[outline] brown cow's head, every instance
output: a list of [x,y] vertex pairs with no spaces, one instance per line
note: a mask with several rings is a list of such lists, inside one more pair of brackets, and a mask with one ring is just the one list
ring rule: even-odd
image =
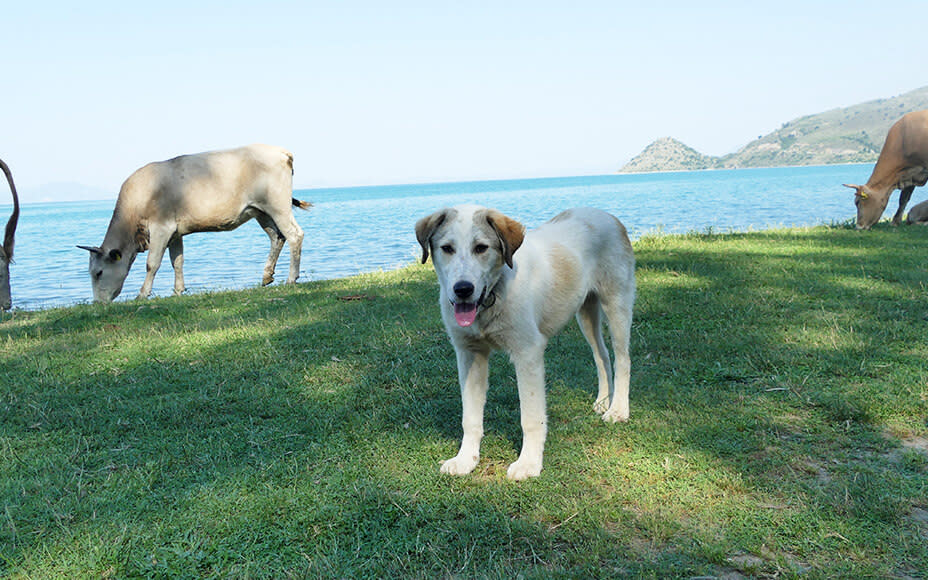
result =
[[17,193],[9,167],[0,159],[0,166],[8,181],[13,196],[13,209],[12,214],[6,226],[3,242],[0,246],[0,310],[8,310],[12,306],[9,271],[9,265],[13,258],[14,236],[20,212]]
[[855,204],[857,207],[857,216],[856,225],[858,229],[867,230],[880,219],[887,205],[889,198],[889,191],[880,192],[873,189],[866,185],[842,184],[855,190]]

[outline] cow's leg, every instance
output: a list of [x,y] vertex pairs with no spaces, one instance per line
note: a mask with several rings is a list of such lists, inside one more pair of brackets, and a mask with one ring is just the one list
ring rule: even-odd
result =
[[275,268],[285,240],[283,235],[276,225],[273,219],[266,214],[260,213],[255,217],[270,239],[270,248],[269,255],[264,268],[262,281],[262,285],[266,286],[272,283],[274,279]]
[[295,283],[300,274],[301,251],[304,235],[303,231],[291,213],[289,217],[289,224],[284,234],[290,247],[290,270],[288,279],[288,283]]
[[151,294],[154,278],[160,266],[166,248],[174,232],[164,228],[150,227],[149,232],[149,245],[148,254],[146,262],[146,276],[139,294],[138,298],[146,298]]
[[[270,218],[276,227],[276,231],[288,242],[290,251],[290,269],[287,283],[295,283],[299,275],[301,256],[301,250],[304,233],[294,217],[290,205],[288,196],[288,205],[285,212],[268,213],[265,217]],[[269,256],[269,265],[272,257],[275,265],[280,252],[279,247],[275,255],[272,241],[272,256]],[[281,246],[284,240],[280,240]]]
[[168,246],[169,254],[174,272],[174,295],[181,295],[185,290],[183,274],[183,242],[181,236],[177,236],[170,241]]
[[899,201],[899,206],[897,211],[892,219],[891,225],[898,226],[901,222],[904,210],[910,199],[915,187],[914,185],[901,189]]

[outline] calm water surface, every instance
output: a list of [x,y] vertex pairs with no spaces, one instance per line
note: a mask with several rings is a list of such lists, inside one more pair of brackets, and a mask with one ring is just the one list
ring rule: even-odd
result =
[[[364,272],[393,269],[413,262],[420,254],[413,230],[415,220],[440,208],[461,203],[474,203],[494,207],[532,228],[571,206],[594,206],[619,216],[634,239],[649,232],[737,231],[778,226],[809,225],[846,221],[854,216],[853,193],[840,185],[845,182],[865,182],[872,168],[871,164],[817,167],[757,169],[625,175],[297,190],[293,195],[316,204],[309,212],[295,210],[295,215],[305,233],[300,281],[338,278]],[[78,244],[96,246],[102,242],[116,200],[85,202],[24,204],[16,237],[16,262],[10,267],[14,309],[38,309],[92,301],[87,252],[74,247]],[[185,281],[189,292],[253,287],[259,285],[270,242],[256,222],[252,221],[231,232],[201,233],[185,237]],[[137,257],[119,300],[135,299],[144,278],[146,253]],[[155,296],[170,296],[173,290],[173,271],[166,255],[153,287]],[[286,280],[290,251],[285,247],[277,266],[277,284]],[[0,222],[5,223],[10,213],[9,202],[0,208]]]

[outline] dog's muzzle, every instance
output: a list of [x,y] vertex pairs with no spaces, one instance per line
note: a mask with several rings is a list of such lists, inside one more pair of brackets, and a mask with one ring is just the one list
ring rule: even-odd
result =
[[454,311],[455,320],[460,326],[465,327],[471,326],[474,322],[477,314],[478,308],[483,307],[490,307],[496,302],[496,295],[485,287],[476,301],[468,301],[473,295],[475,288],[473,283],[466,281],[460,281],[455,283],[452,289],[457,299],[452,298],[450,301]]

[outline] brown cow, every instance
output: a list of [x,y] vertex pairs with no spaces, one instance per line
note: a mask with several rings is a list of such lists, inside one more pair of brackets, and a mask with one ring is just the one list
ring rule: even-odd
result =
[[20,211],[17,193],[9,167],[0,159],[0,167],[5,175],[11,189],[13,201],[13,209],[12,214],[6,226],[3,242],[0,246],[0,310],[9,310],[12,305],[9,272],[9,265],[13,258],[14,236],[18,221]]
[[868,229],[880,219],[892,192],[896,189],[900,189],[899,207],[892,220],[892,225],[899,225],[905,208],[915,187],[925,185],[928,180],[928,110],[906,113],[890,129],[876,164],[870,177],[865,185],[843,184],[856,190],[855,203],[857,207],[857,229]]

